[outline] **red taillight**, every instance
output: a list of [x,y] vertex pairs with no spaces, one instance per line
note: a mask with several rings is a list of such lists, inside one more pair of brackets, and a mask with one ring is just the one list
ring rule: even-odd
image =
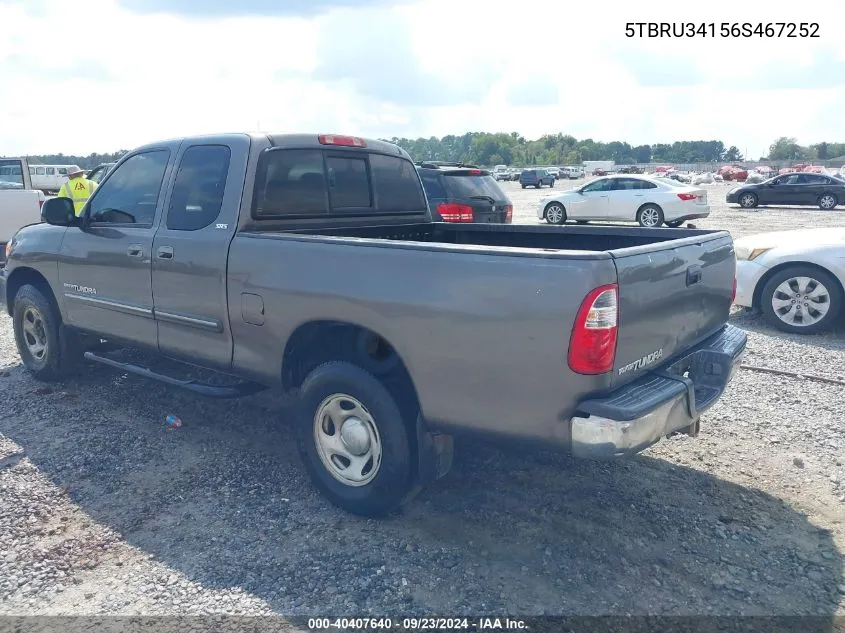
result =
[[437,210],[444,222],[465,223],[472,223],[474,219],[473,211],[472,207],[466,205],[447,203],[442,203],[437,206]]
[[473,169],[469,171],[469,175],[473,175],[478,176],[482,175],[482,170],[477,169]]
[[592,375],[606,373],[612,370],[615,359],[618,325],[618,288],[616,284],[608,284],[595,289],[588,294],[581,304],[572,332],[568,356],[569,367],[576,373]]
[[686,201],[695,200],[697,196],[695,194],[685,193],[679,193],[678,196],[681,200]]
[[731,304],[733,304],[736,297],[737,287],[737,283],[736,278],[734,278],[733,283],[731,299]]
[[505,208],[505,223],[512,223],[513,213],[513,207],[511,204],[507,204]]
[[328,135],[318,135],[319,144],[328,145],[346,146],[355,147],[366,147],[366,143],[362,138],[348,136]]

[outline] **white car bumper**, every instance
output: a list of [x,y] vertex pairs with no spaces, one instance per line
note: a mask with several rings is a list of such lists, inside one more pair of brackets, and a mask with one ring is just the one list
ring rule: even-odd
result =
[[744,307],[753,307],[753,298],[755,290],[759,281],[766,272],[768,268],[754,261],[748,260],[738,260],[736,264],[736,280],[737,282],[735,304]]

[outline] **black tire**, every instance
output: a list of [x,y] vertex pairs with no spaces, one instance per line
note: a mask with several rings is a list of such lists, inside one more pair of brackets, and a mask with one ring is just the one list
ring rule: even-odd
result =
[[[350,363],[335,361],[318,366],[304,380],[299,392],[298,431],[298,448],[307,471],[315,485],[333,504],[353,514],[371,517],[383,517],[398,510],[415,486],[412,480],[412,453],[409,438],[410,420],[403,417],[402,411],[391,394],[380,381],[364,370]],[[324,463],[317,445],[315,419],[324,401],[337,394],[353,398],[361,404],[369,415],[380,439],[381,451],[380,464],[372,479],[362,485],[352,485],[341,482]],[[329,422],[334,434],[341,431]]]
[[[637,211],[636,218],[637,222],[642,226],[646,228],[655,228],[659,227],[663,224],[664,218],[662,209],[658,205],[649,203],[644,205]],[[646,223],[646,218],[650,217],[656,217],[655,223]],[[656,211],[656,216],[652,214]]]
[[540,189],[542,187],[542,183],[539,183],[535,185],[535,188]]
[[526,189],[527,185],[523,184],[522,185],[522,189]]
[[[560,202],[551,202],[544,208],[544,217],[549,224],[557,225],[561,225],[566,222],[567,218],[565,207]],[[550,210],[553,208],[559,208],[559,216],[557,212],[553,212],[550,218]]]
[[832,194],[824,194],[819,197],[818,204],[819,208],[823,210],[833,210],[839,203],[839,202],[836,196]]
[[757,207],[759,201],[757,195],[751,192],[747,192],[740,195],[738,199],[741,207],[748,209]]
[[[827,329],[836,321],[842,311],[843,299],[842,289],[836,279],[829,273],[821,269],[810,266],[795,265],[781,270],[768,279],[760,293],[759,308],[767,323],[784,332],[806,334],[818,333]],[[785,321],[776,314],[772,301],[778,287],[792,278],[807,277],[813,279],[824,286],[828,292],[829,304],[827,312],[821,319],[814,323],[806,325],[794,325]]]
[[[13,307],[13,328],[18,351],[24,366],[36,379],[44,381],[54,381],[65,377],[81,358],[81,344],[78,336],[63,327],[60,315],[51,299],[46,296],[44,292],[35,286],[27,284],[22,286],[15,295]],[[32,351],[37,344],[43,344],[43,350],[40,355]]]
[[683,224],[684,220],[677,220],[673,221],[667,221],[665,222],[666,226],[673,228],[677,228]]

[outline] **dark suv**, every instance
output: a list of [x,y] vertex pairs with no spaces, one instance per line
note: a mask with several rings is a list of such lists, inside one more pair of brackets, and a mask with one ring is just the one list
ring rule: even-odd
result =
[[533,186],[539,188],[543,185],[547,185],[550,187],[554,187],[555,177],[545,169],[524,169],[519,176],[519,181],[523,189],[529,186]]
[[434,221],[461,223],[512,223],[513,205],[490,173],[473,165],[443,162],[424,162],[416,164],[424,187]]

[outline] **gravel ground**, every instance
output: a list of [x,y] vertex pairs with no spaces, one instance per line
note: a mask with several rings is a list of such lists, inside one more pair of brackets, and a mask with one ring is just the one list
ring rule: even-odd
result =
[[[296,454],[288,401],[263,394],[231,403],[207,400],[98,366],[84,366],[76,380],[49,386],[34,381],[20,366],[8,317],[1,315],[0,334],[0,614],[396,614],[767,614],[845,615],[845,584],[842,555],[845,550],[845,386],[741,370],[722,400],[704,418],[700,437],[666,440],[636,458],[613,463],[578,462],[562,456],[461,441],[454,471],[411,503],[401,516],[384,522],[357,518],[331,507],[309,484]],[[813,337],[786,336],[766,328],[758,318],[737,312],[731,321],[750,331],[750,364],[839,378],[845,373],[844,331]],[[735,235],[792,226],[845,225],[845,213],[793,209],[737,210],[723,205],[725,185],[712,185],[712,216],[696,225],[728,229]],[[534,205],[547,191],[522,190],[513,183],[503,183],[514,201],[516,222],[535,222]],[[171,412],[183,418],[181,429],[167,429],[162,420]]]

